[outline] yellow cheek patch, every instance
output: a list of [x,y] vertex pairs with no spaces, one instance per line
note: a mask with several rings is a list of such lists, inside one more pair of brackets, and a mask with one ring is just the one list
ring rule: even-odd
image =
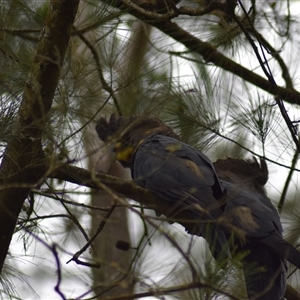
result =
[[121,147],[122,145],[122,143],[121,142],[117,142],[114,147],[115,150]]
[[[133,153],[134,149],[132,146],[129,146],[119,151],[116,151],[116,159],[119,161],[124,161],[124,162],[128,161],[129,158],[132,153]],[[115,148],[116,150],[116,147]]]
[[177,143],[175,144],[171,144],[165,147],[165,151],[166,150],[169,152],[173,153],[177,151],[182,149],[182,148],[181,144]]

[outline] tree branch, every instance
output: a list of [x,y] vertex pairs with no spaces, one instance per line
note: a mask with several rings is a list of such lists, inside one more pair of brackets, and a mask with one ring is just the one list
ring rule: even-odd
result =
[[[95,189],[102,189],[101,184],[103,184],[114,191],[119,195],[135,200],[151,209],[160,209],[163,211],[170,210],[170,205],[159,202],[164,200],[159,199],[150,192],[149,191],[138,186],[132,181],[129,181],[116,177],[103,173],[98,172],[94,174],[87,170],[82,168],[65,164],[58,168],[54,171],[50,173],[47,177],[61,180]],[[43,172],[46,172],[46,169],[43,169]]]
[[[105,0],[101,0],[119,9],[124,12],[127,12],[140,19],[159,29],[159,30],[185,46],[189,50],[197,53],[202,56],[205,61],[212,63],[217,66],[236,75],[241,78],[269,93],[276,96],[278,95],[288,103],[300,105],[300,93],[292,89],[282,87],[278,86],[276,90],[272,89],[272,84],[266,79],[239,64],[235,62],[220,52],[212,45],[197,38],[172,21],[168,20],[161,21],[161,19],[154,20],[154,18],[142,13],[141,10],[135,10],[132,6],[130,7],[125,4],[121,0],[112,2]],[[180,8],[178,14],[180,16]]]
[[247,81],[271,94],[276,96],[277,92],[281,98],[290,103],[300,105],[300,93],[296,91],[278,86],[276,90],[274,90],[270,82],[259,75],[240,65],[227,57],[218,51],[215,47],[208,43],[202,41],[189,33],[183,29],[175,23],[171,21],[166,21],[164,22],[152,24],[156,27],[169,36],[173,38],[184,45],[190,50],[196,52],[201,55],[206,62],[210,62],[217,66],[238,76],[244,80]]
[[[171,203],[157,197],[149,191],[138,186],[132,181],[127,181],[113,176],[98,172],[93,174],[87,170],[77,167],[69,165],[62,165],[61,167],[50,173],[47,177],[66,181],[80,185],[96,189],[102,189],[103,184],[118,194],[136,201],[150,209],[154,210],[158,213],[166,216],[182,225],[190,234],[199,235],[199,232],[195,231],[197,221],[192,221],[189,216],[182,207],[175,206]],[[47,172],[46,167],[43,172]]]

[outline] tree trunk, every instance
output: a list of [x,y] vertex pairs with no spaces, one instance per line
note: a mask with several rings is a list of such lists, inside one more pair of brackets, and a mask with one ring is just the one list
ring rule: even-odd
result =
[[41,144],[42,134],[47,121],[47,116],[48,112],[51,107],[55,91],[59,78],[72,27],[77,10],[79,0],[63,0],[59,1],[51,0],[41,38],[37,46],[36,53],[23,96],[22,102],[18,112],[18,118],[14,125],[13,137],[8,144],[2,162],[0,172],[1,183],[0,198],[0,272],[2,268],[16,224],[18,216],[29,191],[42,179],[43,174],[36,167],[44,162],[43,158],[43,153]]

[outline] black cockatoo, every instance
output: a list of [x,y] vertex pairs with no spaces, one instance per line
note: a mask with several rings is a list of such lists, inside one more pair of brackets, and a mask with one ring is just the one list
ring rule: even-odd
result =
[[[131,169],[132,177],[136,184],[149,190],[160,198],[186,210],[191,220],[197,221],[197,234],[203,236],[208,243],[214,257],[231,257],[231,249],[235,248],[246,253],[245,257],[242,261],[249,298],[260,300],[283,299],[286,287],[286,268],[285,259],[300,269],[300,252],[282,238],[282,228],[277,211],[265,194],[263,186],[267,180],[267,168],[265,162],[261,160],[261,167],[256,161],[230,160],[218,161],[215,165],[217,169],[203,153],[184,143],[176,133],[157,118],[147,117],[118,118],[113,114],[108,121],[102,117],[97,123],[96,130],[100,139],[107,143],[113,143],[117,159],[123,166]],[[256,265],[255,273],[248,272],[249,265]]]

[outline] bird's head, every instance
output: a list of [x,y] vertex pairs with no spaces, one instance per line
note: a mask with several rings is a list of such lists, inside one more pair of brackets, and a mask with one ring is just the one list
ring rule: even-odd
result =
[[214,163],[214,166],[218,176],[222,180],[227,181],[246,187],[251,190],[260,193],[265,194],[264,186],[268,180],[268,168],[266,162],[262,157],[259,163],[254,156],[253,159],[244,160],[242,159],[228,158],[219,160]]
[[171,128],[155,117],[150,117],[142,116],[126,118],[127,117],[118,117],[113,113],[108,120],[105,118],[100,118],[97,123],[96,128],[99,138],[107,144],[113,144],[116,155],[116,159],[126,167],[131,167],[133,156],[138,147],[148,138],[158,134],[169,136],[180,140],[180,138]]

